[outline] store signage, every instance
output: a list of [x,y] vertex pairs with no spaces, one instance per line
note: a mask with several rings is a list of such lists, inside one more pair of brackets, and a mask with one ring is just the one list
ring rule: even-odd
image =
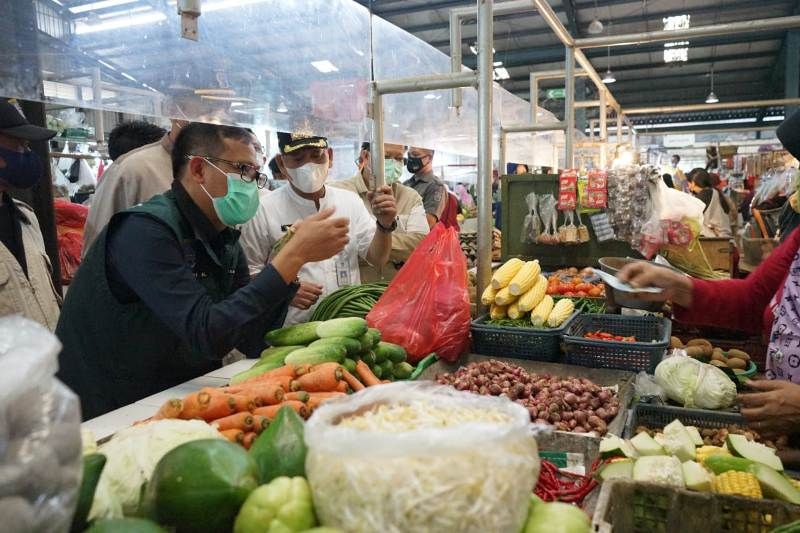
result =
[[565,99],[565,88],[557,88],[555,89],[548,89],[546,92],[546,97],[549,99]]
[[688,133],[690,134],[685,134],[665,135],[663,138],[663,147],[685,147],[694,144],[695,140],[695,134]]

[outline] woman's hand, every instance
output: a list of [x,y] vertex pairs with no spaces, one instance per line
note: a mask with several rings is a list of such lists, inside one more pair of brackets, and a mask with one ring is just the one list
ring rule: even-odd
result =
[[741,412],[748,422],[748,426],[763,436],[768,438],[791,434],[800,430],[800,385],[788,381],[774,380],[748,380],[747,387],[757,392],[739,394],[738,399],[741,406]]
[[685,308],[691,307],[692,301],[692,283],[690,278],[669,268],[664,267],[645,261],[637,261],[626,265],[618,272],[617,277],[622,280],[637,288],[650,287],[663,288],[663,293],[634,293],[637,298],[650,301],[671,301]]

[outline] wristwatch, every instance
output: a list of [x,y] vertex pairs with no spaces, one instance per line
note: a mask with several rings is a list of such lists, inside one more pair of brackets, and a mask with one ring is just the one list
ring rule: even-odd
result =
[[397,222],[397,218],[396,216],[391,225],[391,226],[387,227],[383,226],[380,221],[376,218],[376,222],[378,229],[386,233],[390,233],[396,230],[398,224]]

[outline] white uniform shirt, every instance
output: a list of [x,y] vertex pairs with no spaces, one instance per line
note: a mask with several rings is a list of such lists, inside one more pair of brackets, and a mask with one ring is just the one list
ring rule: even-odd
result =
[[[248,261],[251,275],[259,273],[269,261],[272,247],[284,234],[287,228],[296,222],[318,212],[313,201],[302,198],[289,186],[284,186],[261,198],[259,210],[253,219],[241,227],[240,241]],[[341,253],[349,265],[349,285],[355,285],[360,283],[358,258],[365,259],[376,230],[376,224],[358,196],[352,192],[328,186],[324,197],[320,199],[320,209],[331,207],[336,208],[333,217],[345,217],[349,219],[349,243]],[[324,286],[320,300],[340,287],[336,270],[336,256],[325,261],[304,264],[298,275],[300,281],[312,282]],[[290,305],[284,325],[289,325],[308,321],[316,305],[304,311]]]

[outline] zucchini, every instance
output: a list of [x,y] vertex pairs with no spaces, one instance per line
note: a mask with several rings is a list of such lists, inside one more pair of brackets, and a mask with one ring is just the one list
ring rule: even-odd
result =
[[628,442],[615,435],[608,435],[600,441],[599,451],[602,458],[623,457],[632,458],[636,458],[638,455],[633,446]]
[[696,459],[696,447],[694,441],[684,425],[678,419],[677,418],[664,427],[663,432],[665,440],[662,445],[668,454],[674,455],[681,461],[687,461]]
[[316,328],[316,335],[320,338],[345,336],[357,339],[366,333],[368,329],[366,319],[355,317],[349,317],[345,318],[338,318],[319,323]]
[[323,322],[309,322],[307,323],[298,324],[267,332],[264,338],[265,342],[273,346],[307,345],[312,342],[318,339],[317,328]]
[[664,448],[660,445],[647,433],[643,431],[638,434],[630,440],[630,444],[634,447],[639,454],[643,456],[666,455]]
[[256,365],[258,366],[265,364],[281,363],[277,366],[283,366],[285,358],[291,352],[304,347],[301,345],[290,345],[288,346],[272,346],[262,351],[260,358]]
[[106,456],[98,453],[94,453],[83,456],[82,476],[78,492],[78,499],[75,513],[73,516],[70,532],[73,533],[83,532],[87,527],[87,519],[93,502],[96,489],[100,476],[106,463]]
[[685,484],[688,489],[705,492],[712,492],[712,477],[705,468],[695,461],[687,461],[682,463],[682,470]]
[[748,441],[745,435],[729,434],[726,439],[726,446],[733,455],[754,461],[768,466],[778,471],[783,471],[783,466],[781,461],[774,450],[762,444],[756,442]]
[[414,371],[414,367],[406,362],[402,362],[394,365],[392,374],[395,379],[401,380],[405,380],[410,378]]
[[310,344],[309,347],[326,344],[337,343],[345,347],[348,356],[353,356],[359,354],[361,351],[361,343],[356,339],[349,337],[326,337],[315,341]]
[[755,463],[750,467],[750,472],[757,478],[765,496],[782,500],[796,505],[800,503],[800,491],[781,473],[772,468],[760,463]]
[[328,344],[326,345],[318,345],[314,347],[309,347],[294,351],[286,357],[285,363],[293,365],[302,365],[306,364],[315,365],[330,362],[342,363],[346,354],[346,350],[342,345],[336,344]]
[[704,443],[699,431],[696,426],[685,426],[685,428],[689,434],[693,441],[696,447],[701,447]]
[[380,359],[387,359],[393,363],[400,363],[407,360],[407,354],[404,348],[396,344],[385,342],[378,342],[377,346],[374,349],[376,356]]
[[595,476],[602,481],[605,481],[611,479],[632,479],[633,473],[634,459],[625,459],[612,462],[607,464],[600,469]]

